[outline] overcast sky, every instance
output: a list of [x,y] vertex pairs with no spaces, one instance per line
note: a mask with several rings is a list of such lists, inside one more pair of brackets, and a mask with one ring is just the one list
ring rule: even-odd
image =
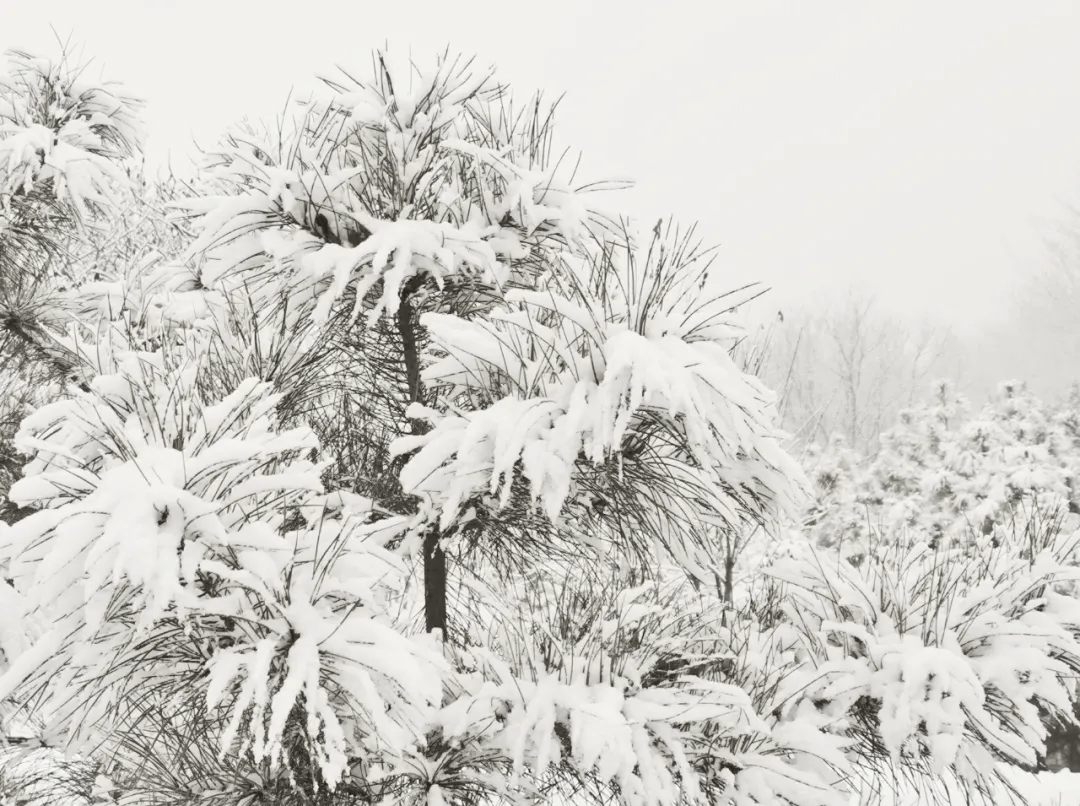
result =
[[626,177],[637,181],[623,207],[650,220],[673,212],[682,221],[699,221],[705,239],[723,244],[719,258],[735,283],[755,278],[773,285],[776,306],[860,282],[893,309],[941,315],[962,329],[974,325],[1008,299],[1010,279],[1040,262],[1037,221],[1062,216],[1059,201],[1080,187],[1080,1],[1014,0],[1007,2],[764,2],[599,0],[388,2],[322,0],[311,2],[55,0],[34,4],[0,0],[0,46],[56,53],[55,34],[72,35],[107,77],[120,78],[152,103],[147,113],[153,158],[187,159],[192,136],[205,143],[244,114],[273,118],[290,90],[339,65],[366,72],[372,48],[384,45],[422,60],[447,47],[497,65],[499,78],[525,95],[539,89],[565,96],[558,126],[561,142],[583,152],[583,173],[592,178]]

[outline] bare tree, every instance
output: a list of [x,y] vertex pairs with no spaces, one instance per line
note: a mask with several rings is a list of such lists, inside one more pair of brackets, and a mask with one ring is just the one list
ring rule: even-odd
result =
[[781,413],[785,427],[804,442],[823,441],[839,433],[851,447],[863,452],[874,452],[880,432],[889,425],[899,410],[915,403],[937,376],[958,377],[961,366],[959,343],[948,328],[928,320],[911,322],[883,311],[873,296],[852,292],[828,308],[806,308],[785,313],[784,322],[771,334],[770,355],[761,370],[767,382],[782,392]]

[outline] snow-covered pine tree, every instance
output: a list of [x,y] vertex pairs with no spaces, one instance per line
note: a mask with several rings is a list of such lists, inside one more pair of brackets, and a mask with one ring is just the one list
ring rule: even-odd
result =
[[115,82],[93,82],[86,67],[65,51],[56,59],[38,58],[20,51],[10,51],[0,77],[0,518],[15,515],[5,496],[20,463],[10,440],[26,407],[54,397],[70,379],[76,363],[55,340],[55,331],[65,329],[63,295],[82,280],[86,250],[98,238],[103,221],[114,214],[129,187],[125,164],[138,155],[140,144],[138,116],[142,104]]
[[[767,392],[735,369],[727,352],[737,332],[723,321],[735,300],[704,290],[707,267],[688,236],[638,241],[590,208],[548,159],[549,113],[538,102],[516,111],[484,72],[444,59],[427,75],[391,74],[380,57],[374,84],[332,88],[288,137],[252,147],[235,137],[220,157],[221,196],[188,201],[202,232],[188,255],[192,281],[167,284],[166,298],[196,290],[203,299],[193,321],[164,329],[157,351],[135,351],[122,327],[101,336],[89,391],[40,410],[23,424],[19,443],[35,456],[13,493],[42,510],[5,533],[21,609],[41,628],[5,675],[5,692],[68,691],[39,712],[74,742],[110,742],[118,758],[149,719],[161,736],[167,708],[199,701],[206,720],[221,706],[231,718],[203,735],[221,742],[221,765],[240,762],[312,795],[346,785],[459,800],[529,791],[552,777],[617,788],[630,801],[661,802],[685,793],[737,788],[743,766],[716,765],[678,715],[690,707],[704,708],[697,729],[751,705],[732,684],[671,678],[661,699],[649,685],[651,647],[615,674],[611,629],[598,629],[630,581],[648,587],[664,563],[711,583],[710,538],[791,504],[798,473],[763,417]],[[543,622],[552,578],[567,592],[580,577],[609,580],[607,602],[581,586],[584,608],[562,632]],[[343,507],[388,568],[376,577],[329,571],[368,555],[329,534]],[[330,466],[306,464],[303,421],[318,426]],[[173,771],[196,769],[179,744],[162,741],[152,754]],[[599,695],[618,739],[581,728]],[[352,646],[378,624],[392,631],[373,644],[382,676]],[[336,508],[319,498],[319,472],[337,489]],[[134,701],[160,703],[154,717],[132,713]],[[236,782],[220,767],[222,797],[237,795]],[[492,618],[488,634],[466,616],[485,609]],[[643,724],[627,715],[648,701],[654,714]],[[825,798],[831,787],[795,777]],[[402,591],[384,575],[396,565]],[[194,775],[179,788],[208,786]],[[404,583],[415,572],[423,595]],[[430,766],[440,752],[455,762]]]

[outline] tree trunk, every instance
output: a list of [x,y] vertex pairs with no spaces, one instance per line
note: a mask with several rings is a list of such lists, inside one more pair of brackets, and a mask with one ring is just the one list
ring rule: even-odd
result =
[[724,590],[725,602],[729,605],[733,605],[734,574],[733,576],[735,560],[734,556],[729,553],[725,560],[725,569]]
[[[432,523],[425,535],[422,549],[423,555],[425,619],[427,631],[439,630],[441,639],[445,640],[447,635],[447,563],[445,554],[439,543],[442,536],[437,523]],[[420,377],[420,363],[416,332],[415,312],[412,302],[412,296],[422,283],[415,277],[404,289],[397,315],[397,327],[402,340],[408,390],[410,403],[422,402],[422,387]],[[410,419],[412,434],[422,434],[429,428],[423,420]]]
[[429,632],[438,629],[444,641],[446,636],[447,622],[446,602],[447,596],[447,565],[445,553],[439,545],[441,534],[437,524],[432,524],[423,541],[424,563],[424,582],[426,630]]

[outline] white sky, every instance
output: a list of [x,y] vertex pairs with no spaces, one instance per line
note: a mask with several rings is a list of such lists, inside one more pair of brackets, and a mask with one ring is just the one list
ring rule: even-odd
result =
[[52,26],[81,44],[106,76],[119,78],[150,101],[151,152],[184,161],[193,134],[204,144],[243,115],[274,117],[290,89],[340,65],[366,76],[372,48],[384,45],[422,60],[447,47],[497,65],[499,78],[525,95],[537,89],[566,94],[557,127],[561,142],[583,152],[583,174],[590,178],[633,177],[639,185],[625,196],[627,212],[699,221],[706,241],[722,243],[719,259],[734,283],[758,278],[772,285],[774,306],[861,282],[891,308],[942,315],[961,328],[974,324],[1008,299],[1008,281],[1039,259],[1035,220],[1060,215],[1058,203],[1080,184],[1080,1],[1028,0],[870,3],[691,0],[548,0],[542,4],[502,0],[251,2],[244,0],[57,0],[35,4],[0,0],[0,46],[57,52]]

